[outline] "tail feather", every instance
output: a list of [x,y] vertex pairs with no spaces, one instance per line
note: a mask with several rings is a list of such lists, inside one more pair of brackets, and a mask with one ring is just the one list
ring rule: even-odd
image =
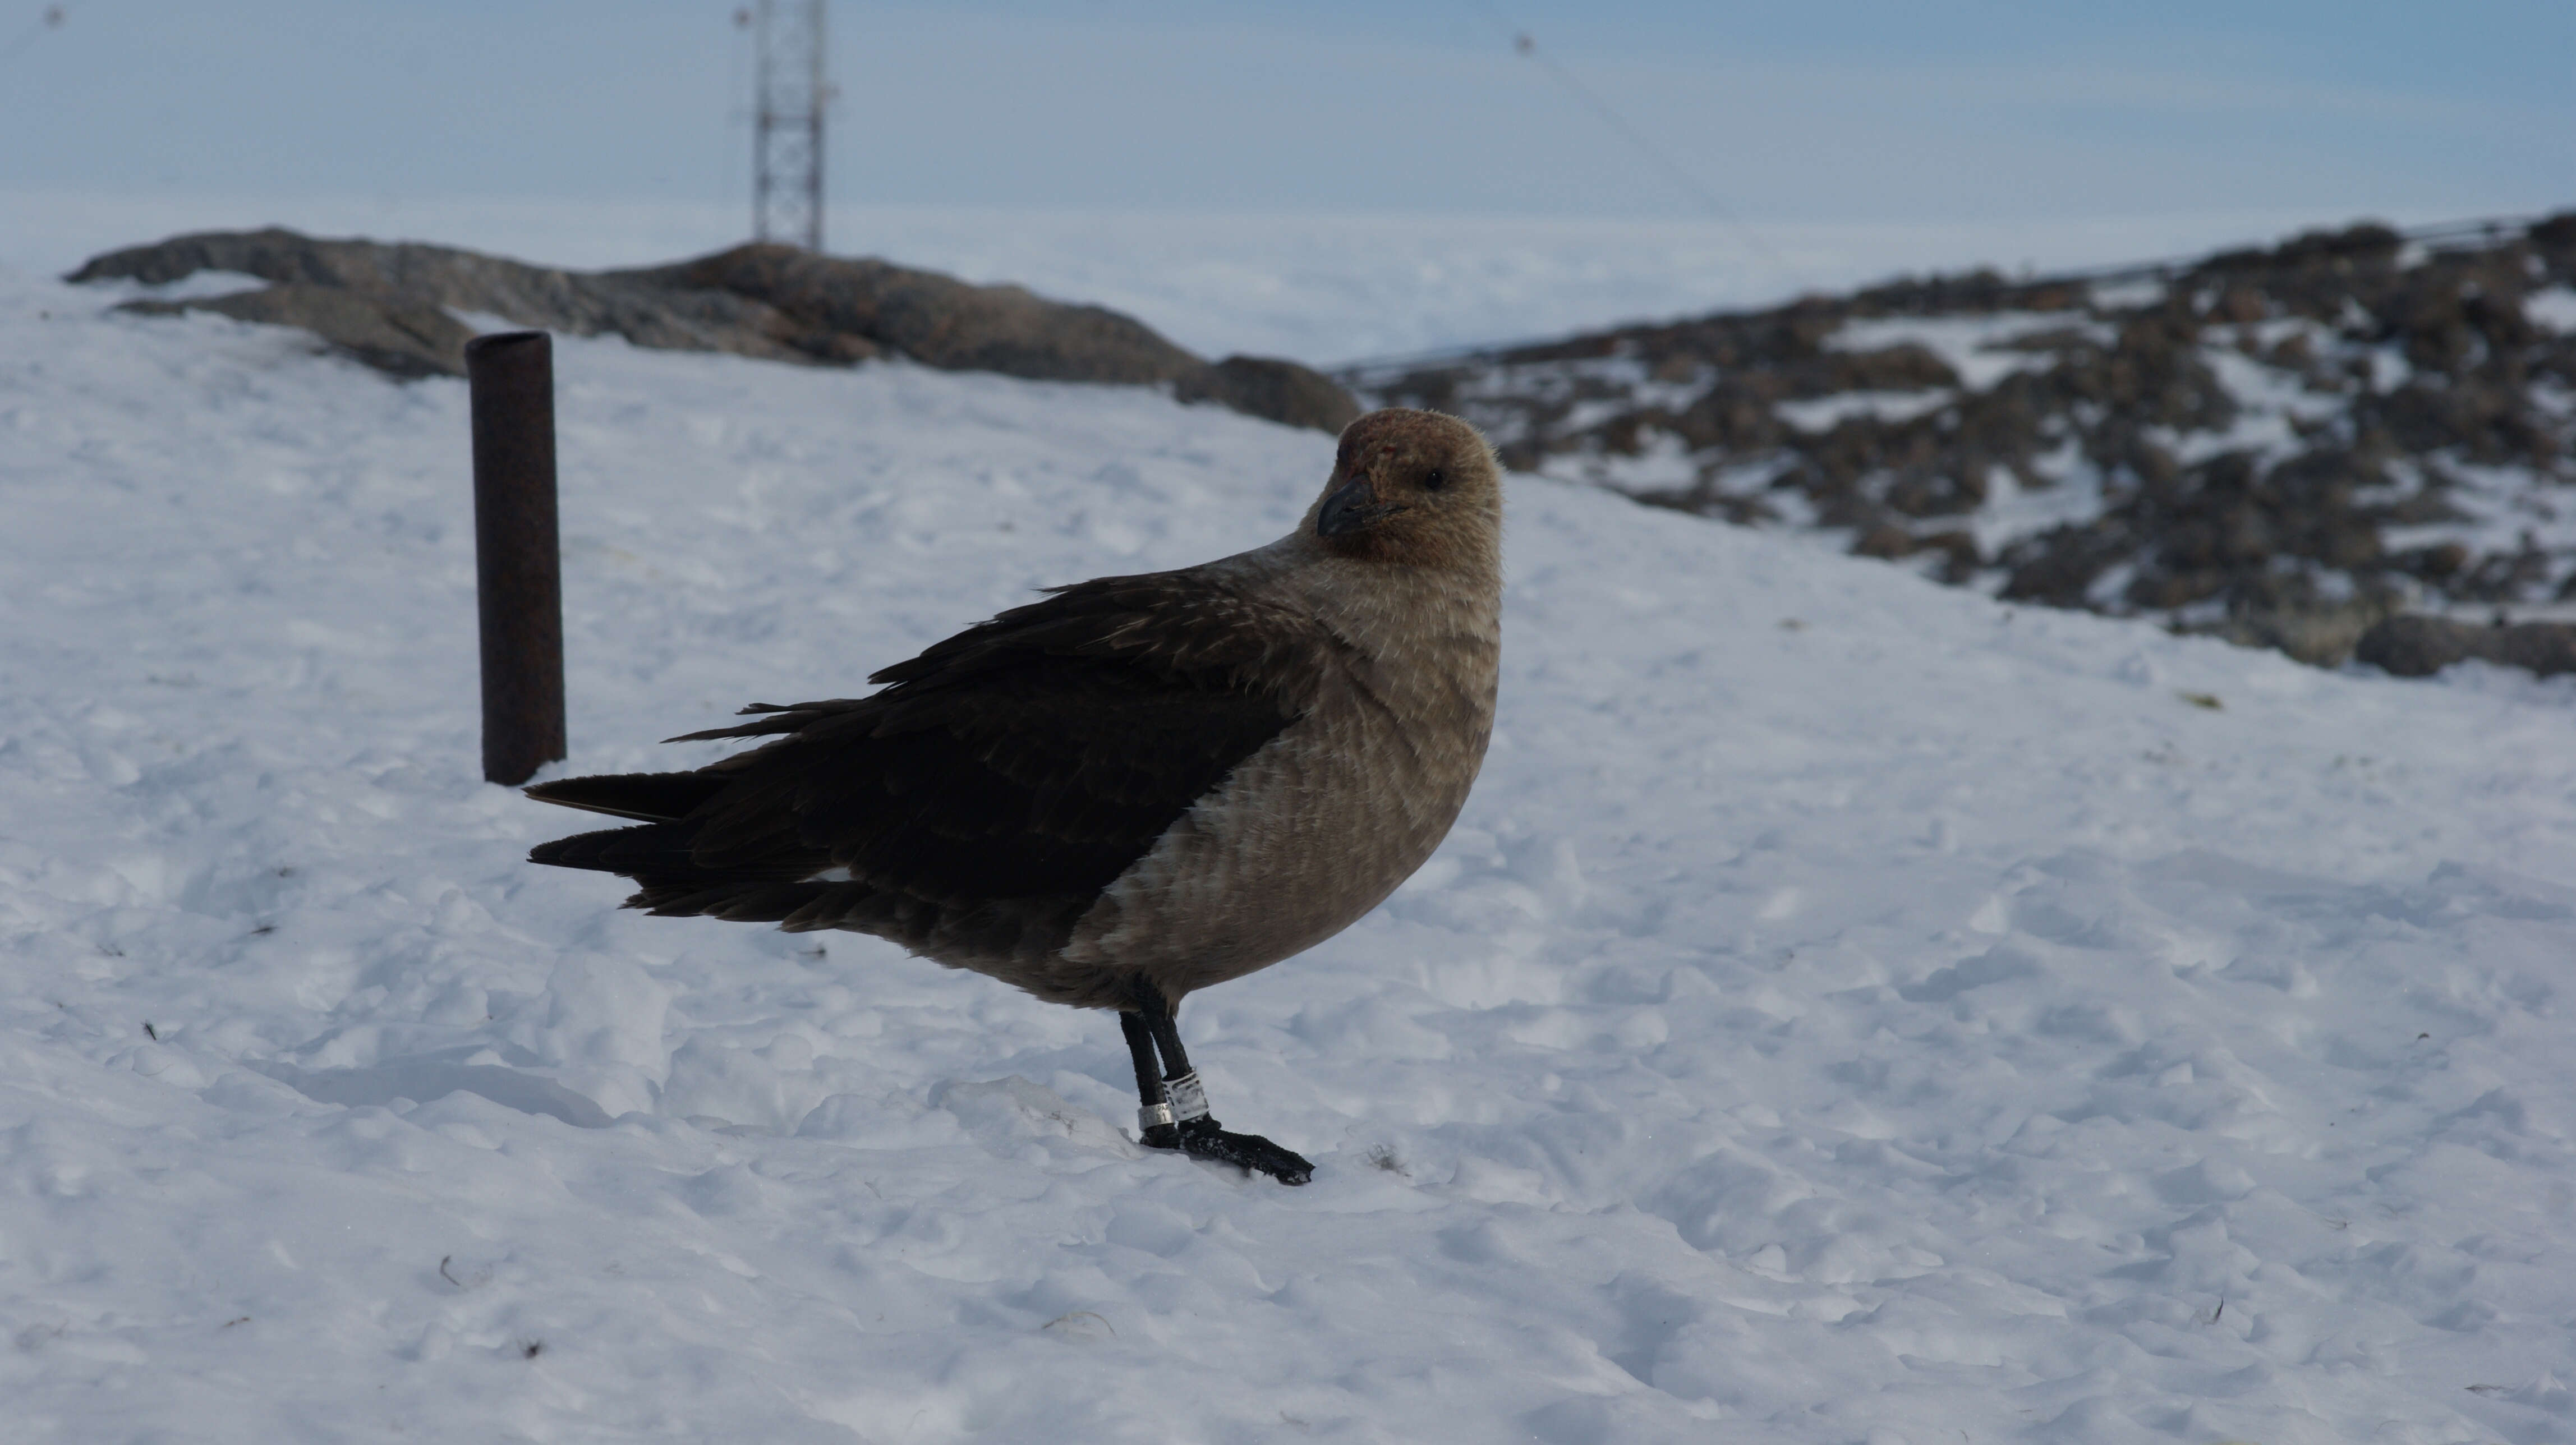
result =
[[691,858],[690,844],[697,828],[686,825],[655,823],[637,827],[619,828],[580,834],[537,845],[530,852],[530,862],[638,876],[646,872],[688,874],[698,870]]
[[793,733],[827,715],[849,711],[861,705],[855,700],[837,699],[786,705],[756,703],[740,708],[737,715],[755,717],[753,722],[683,734],[664,740],[670,742],[713,740]]
[[740,921],[779,921],[818,896],[827,885],[806,880],[823,865],[818,859],[782,857],[755,863],[708,867],[695,861],[693,849],[700,823],[653,823],[580,834],[537,845],[529,854],[532,863],[621,874],[635,881],[640,889],[625,905],[667,916],[709,915]]
[[561,780],[525,790],[541,801],[637,820],[639,825],[583,833],[536,845],[528,855],[533,863],[621,874],[639,885],[626,906],[666,916],[710,916],[738,921],[782,921],[835,886],[811,879],[829,863],[828,856],[789,844],[711,865],[697,857],[707,821],[689,816],[735,780],[715,773],[605,775]]
[[526,788],[526,796],[546,802],[655,824],[680,821],[729,784],[730,778],[701,771],[602,775],[558,780]]

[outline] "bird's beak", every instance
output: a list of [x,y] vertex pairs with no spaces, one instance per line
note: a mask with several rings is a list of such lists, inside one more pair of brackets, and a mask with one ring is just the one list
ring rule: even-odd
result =
[[1316,531],[1319,536],[1333,537],[1361,530],[1388,516],[1406,510],[1403,504],[1380,503],[1371,480],[1362,477],[1329,494],[1324,501],[1317,518]]

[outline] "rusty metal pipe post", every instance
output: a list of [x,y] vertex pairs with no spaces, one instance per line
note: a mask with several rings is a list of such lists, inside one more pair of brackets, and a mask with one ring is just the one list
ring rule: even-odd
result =
[[546,332],[524,331],[479,336],[464,347],[470,391],[483,717],[483,764],[486,780],[507,786],[523,783],[544,764],[567,756],[551,347]]

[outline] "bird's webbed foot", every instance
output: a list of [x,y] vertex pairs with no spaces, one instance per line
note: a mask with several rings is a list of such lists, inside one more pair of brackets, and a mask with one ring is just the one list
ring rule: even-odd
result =
[[1192,1157],[1218,1161],[1272,1177],[1284,1185],[1302,1185],[1310,1181],[1315,1168],[1309,1160],[1262,1137],[1225,1131],[1209,1113],[1205,1092],[1180,1043],[1168,1005],[1155,996],[1147,1009],[1121,1012],[1122,1026],[1131,1049],[1142,1102],[1139,1115],[1141,1141],[1148,1147],[1182,1152]]
[[1177,1124],[1159,1126],[1145,1130],[1143,1141],[1149,1147],[1178,1150],[1194,1158],[1214,1160],[1273,1177],[1284,1185],[1295,1186],[1310,1182],[1314,1167],[1309,1160],[1263,1137],[1224,1131],[1212,1117],[1203,1116]]

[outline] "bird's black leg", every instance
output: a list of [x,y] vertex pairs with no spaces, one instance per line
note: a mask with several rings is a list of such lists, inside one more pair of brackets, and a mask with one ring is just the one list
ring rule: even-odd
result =
[[1145,1014],[1122,1010],[1120,1017],[1123,1033],[1130,1049],[1140,1098],[1140,1130],[1143,1142],[1150,1147],[1170,1149],[1182,1147],[1176,1113],[1170,1104],[1155,1059],[1155,1041]]
[[[1177,1148],[1194,1157],[1216,1160],[1272,1176],[1288,1186],[1309,1182],[1314,1166],[1301,1156],[1260,1136],[1225,1132],[1209,1112],[1204,1091],[1183,1050],[1169,1005],[1120,1015],[1138,1068],[1140,1096],[1146,1100],[1144,1142],[1152,1147]],[[1163,1066],[1160,1078],[1153,1077],[1150,1051],[1138,1042],[1141,1034],[1150,1040],[1150,1048],[1159,1049]]]

